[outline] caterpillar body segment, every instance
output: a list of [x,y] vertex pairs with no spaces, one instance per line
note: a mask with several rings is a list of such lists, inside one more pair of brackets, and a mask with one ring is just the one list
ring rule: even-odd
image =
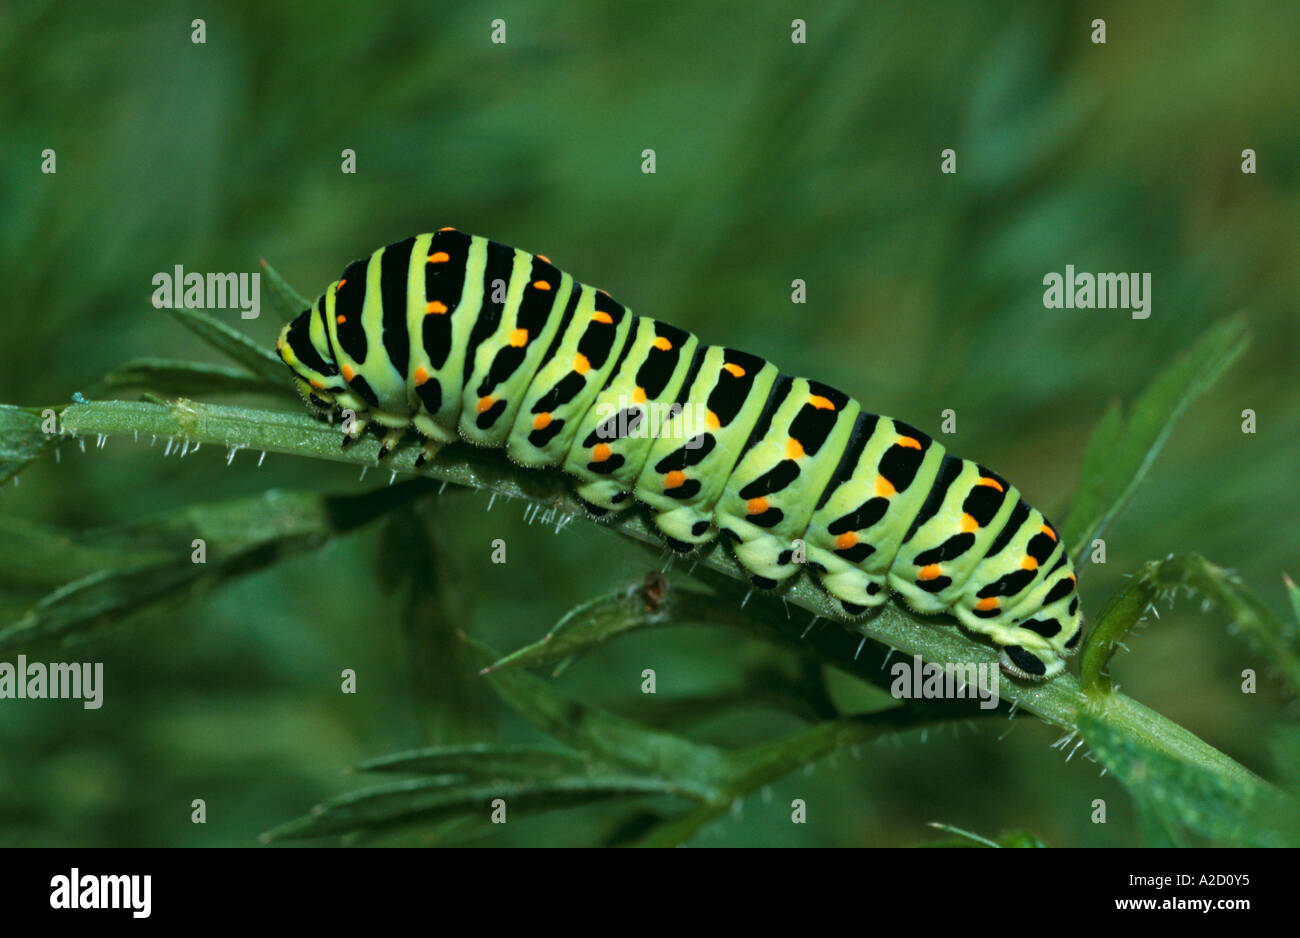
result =
[[448,228],[393,243],[349,265],[312,306],[283,328],[276,347],[303,396],[318,410],[353,410],[353,437],[371,422],[390,429],[383,453],[407,426],[440,443],[458,440],[504,449],[515,462],[532,467],[557,466],[575,478],[576,493],[597,517],[643,503],[670,545],[681,551],[723,537],[758,587],[773,588],[807,568],[852,618],[895,595],[921,614],[945,612],[1000,646],[1003,669],[1021,678],[1044,679],[1060,672],[1083,632],[1076,577],[1055,529],[1009,482],[981,465],[949,454],[941,444],[904,422],[866,412],[850,396],[819,382],[783,374],[766,359],[727,347],[706,345],[685,329],[633,313],[603,291],[576,280],[543,257]]
[[644,317],[632,317],[636,320],[609,376],[582,420],[562,468],[578,480],[577,493],[597,516],[630,506],[635,486],[657,435],[656,428],[673,413],[673,406],[662,401],[676,402],[689,389],[699,345],[697,337],[676,327]]

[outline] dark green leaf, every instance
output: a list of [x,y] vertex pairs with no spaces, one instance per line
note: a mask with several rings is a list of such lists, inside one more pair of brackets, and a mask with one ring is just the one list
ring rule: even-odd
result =
[[589,761],[575,752],[535,747],[502,747],[475,745],[471,746],[438,746],[403,752],[365,761],[357,766],[358,771],[419,774],[424,775],[464,775],[480,778],[505,778],[556,777],[582,773],[589,767]]
[[376,833],[397,826],[416,822],[431,823],[461,816],[478,817],[488,825],[497,798],[504,801],[507,815],[561,809],[616,797],[659,796],[688,797],[692,795],[661,779],[615,774],[595,776],[578,776],[528,780],[464,781],[455,776],[413,780],[369,788],[332,799],[316,807],[311,814],[279,826],[262,835],[263,842],[359,832]]
[[957,835],[956,840],[929,842],[918,845],[926,847],[969,847],[976,846],[992,848],[1044,848],[1048,845],[1028,831],[1012,831],[1003,833],[995,841],[949,824],[933,822],[928,826]]
[[283,319],[291,319],[312,306],[311,302],[296,292],[266,260],[260,261],[264,281],[269,287],[270,310]]
[[475,656],[457,634],[472,617],[473,599],[459,588],[455,551],[447,548],[439,531],[439,505],[427,502],[411,512],[390,512],[381,539],[379,569],[386,591],[401,597],[400,624],[417,707],[428,738],[440,742],[478,739],[490,728],[496,707],[489,687],[478,677]]
[[207,342],[230,357],[250,371],[272,384],[289,385],[289,372],[278,356],[230,326],[201,310],[181,307],[166,307],[169,313]]
[[165,395],[177,395],[249,392],[293,394],[282,373],[275,382],[262,375],[241,368],[196,362],[155,358],[141,358],[124,363],[106,374],[101,385],[109,391],[124,388],[146,388]]
[[[0,630],[0,651],[78,636],[132,614],[156,602],[177,597],[195,584],[213,585],[271,564],[287,553],[316,548],[331,538],[365,524],[428,490],[424,483],[410,483],[358,496],[326,496],[273,490],[254,497],[194,506],[119,528],[77,536],[91,545],[112,546],[138,556],[136,562],[91,572],[57,587],[34,604],[23,617]],[[195,538],[205,541],[206,564],[192,561]]]
[[1087,712],[1080,716],[1079,729],[1101,763],[1114,774],[1135,799],[1147,833],[1166,845],[1180,827],[1218,843],[1263,846],[1288,846],[1288,835],[1267,822],[1268,815],[1281,811],[1294,815],[1295,807],[1288,798],[1250,777],[1232,778],[1157,751],[1128,736]]
[[1208,330],[1193,348],[1168,365],[1144,390],[1130,409],[1127,419],[1122,419],[1118,406],[1112,404],[1094,432],[1084,458],[1080,484],[1063,528],[1063,535],[1073,561],[1079,566],[1092,540],[1103,535],[1147,473],[1180,416],[1196,398],[1211,386],[1248,344],[1243,320],[1233,317]]
[[9,482],[31,462],[72,441],[58,433],[45,433],[44,426],[50,417],[43,417],[41,409],[0,405],[0,484]]

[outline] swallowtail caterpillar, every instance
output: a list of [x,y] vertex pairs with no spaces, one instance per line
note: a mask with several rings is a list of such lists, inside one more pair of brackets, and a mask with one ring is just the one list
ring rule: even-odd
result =
[[603,291],[579,282],[541,256],[445,227],[386,246],[349,265],[315,302],[282,330],[276,346],[306,401],[321,413],[351,409],[356,415],[344,445],[373,423],[388,429],[380,454],[387,454],[411,425],[429,441],[418,463],[442,444],[459,439],[505,450],[512,460],[527,467],[558,466],[575,478],[576,494],[597,518],[643,503],[671,547],[686,552],[726,534],[737,560],[759,588],[771,589],[807,567],[851,619],[886,601],[891,592],[920,614],[945,612],[1000,646],[1002,669],[1018,677],[1041,680],[1059,673],[1082,635],[1076,576],[1056,529],[1003,478],[974,462],[950,455],[937,441],[900,420],[868,413],[846,394],[818,382],[786,375],[760,356],[704,343],[683,329],[633,313]]

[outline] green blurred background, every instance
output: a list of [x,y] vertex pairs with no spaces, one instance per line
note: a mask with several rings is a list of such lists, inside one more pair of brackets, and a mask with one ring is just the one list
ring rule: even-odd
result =
[[[1243,310],[1255,338],[1246,356],[1187,414],[1109,539],[1109,563],[1084,572],[1083,601],[1091,614],[1142,560],[1193,550],[1233,569],[1283,615],[1282,570],[1299,574],[1295,379],[1300,260],[1298,4],[811,4],[563,3],[425,4],[389,11],[343,3],[213,2],[193,6],[30,2],[0,7],[0,153],[1,403],[60,406],[123,360],[144,355],[219,360],[150,300],[154,272],[251,270],[265,256],[303,293],[315,295],[352,259],[405,236],[449,224],[541,253],[627,304],[845,389],[874,409],[937,433],[943,408],[958,412],[951,449],[996,468],[1060,522],[1092,427],[1112,398],[1126,401],[1210,324]],[[0,703],[0,845],[242,845],[329,794],[360,787],[343,766],[433,740],[537,741],[535,732],[495,703],[466,723],[467,702],[419,695],[375,527],[118,630],[66,655],[106,662],[106,706],[89,712],[73,701]],[[698,844],[911,844],[934,838],[924,822],[940,820],[987,834],[1021,826],[1058,845],[1135,844],[1128,796],[1094,764],[1048,749],[1058,732],[1029,720],[1001,740],[1006,724],[872,748],[790,777],[696,839]],[[486,513],[484,496],[450,494],[438,502],[455,623],[503,650],[534,640],[576,602],[646,574],[654,558],[583,522],[556,535],[524,523],[518,503]],[[357,493],[387,480],[328,463],[205,451],[184,461],[120,439],[32,466],[0,499],[5,515],[80,529],[275,486]],[[1182,603],[1135,639],[1113,667],[1123,688],[1256,770],[1268,772],[1267,728],[1287,715],[1275,683],[1242,696],[1240,669],[1261,666],[1218,616]],[[688,628],[615,642],[559,679],[565,693],[651,722],[660,703],[728,687],[762,646],[730,632]],[[1115,310],[1044,310],[1041,277],[1068,264],[1085,271],[1150,271],[1154,284],[1149,321]],[[629,815],[627,805],[600,805],[480,829],[485,844],[592,843]],[[797,728],[789,715],[754,706],[700,721],[692,736],[728,746]],[[44,592],[8,579],[2,597],[6,623]],[[281,324],[265,312],[254,323],[217,313],[268,346]],[[638,693],[642,668],[657,668],[659,697]],[[792,797],[810,803],[807,826],[787,823]],[[356,668],[362,692],[340,695],[337,674]],[[1092,798],[1110,802],[1110,823],[1089,823]],[[940,150],[957,150],[958,175],[939,174]],[[488,562],[495,537],[511,545],[508,565]],[[208,824],[189,823],[191,799],[207,800]],[[1107,44],[1088,41],[1094,16],[1107,19]],[[807,19],[807,44],[790,43],[792,18]],[[207,44],[190,43],[192,17],[205,17]],[[1240,173],[1245,147],[1258,151],[1258,175]],[[807,305],[790,304],[792,279],[807,281]],[[57,150],[57,175],[39,172],[44,148]],[[1258,434],[1240,432],[1242,409],[1258,412]],[[356,175],[339,172],[342,149],[356,150]],[[508,23],[504,46],[488,41],[495,17]],[[641,173],[642,149],[657,151],[657,173]]]

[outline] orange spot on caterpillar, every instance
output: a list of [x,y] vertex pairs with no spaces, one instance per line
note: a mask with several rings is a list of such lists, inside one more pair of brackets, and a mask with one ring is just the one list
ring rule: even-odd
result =
[[922,448],[920,442],[914,438],[907,436],[901,436],[896,442],[897,445],[907,448],[913,448],[919,450]]
[[509,339],[509,345],[516,347],[522,347],[526,345],[529,338],[528,329],[518,328],[511,333]]
[[1073,574],[1069,574],[1069,578],[1077,588],[1077,577]]
[[963,513],[961,520],[961,530],[965,533],[969,533],[978,530],[979,524],[977,520],[968,513]]
[[417,386],[423,385],[429,378],[429,372],[422,366],[418,366],[413,375],[414,384]]
[[538,280],[531,285],[536,289],[545,291],[549,291],[553,288],[549,282],[542,280]]
[[844,550],[855,546],[859,540],[858,535],[854,532],[847,532],[838,536],[835,541],[835,545],[836,549]]
[[1053,529],[1048,525],[1044,524],[1040,529],[1041,533],[1046,534],[1053,542],[1057,541],[1057,536]]
[[724,365],[724,370],[731,374],[733,377],[740,378],[745,376],[745,369],[739,365],[732,363],[728,363]]
[[592,461],[597,463],[606,461],[612,454],[611,447],[605,443],[598,443],[592,448],[591,457]]
[[439,251],[429,255],[427,259],[428,263],[444,263],[450,261],[450,255],[446,252]]
[[612,324],[614,319],[606,312],[602,311],[598,311],[593,314],[592,320],[606,324]]
[[1004,487],[995,479],[988,477],[981,477],[976,484],[978,485],[992,487],[1000,492],[1004,492]]
[[347,320],[345,315],[341,314],[336,316],[336,323],[340,325],[345,324]]
[[552,423],[552,416],[548,411],[537,415],[533,421],[533,428],[537,430],[543,430]]
[[1038,567],[1038,562],[1032,555],[1026,555],[1022,560],[1021,567],[1026,570],[1036,570]]
[[802,445],[795,437],[790,437],[787,442],[786,449],[786,454],[788,458],[796,460],[803,458],[806,454]]
[[645,389],[639,386],[635,388],[632,396],[635,403],[642,403],[646,401],[647,397]]
[[687,480],[686,474],[678,469],[665,474],[663,481],[663,486],[666,490],[677,488],[683,485]]
[[318,390],[324,389],[325,383],[318,379],[312,378],[309,382],[312,387]]
[[979,599],[975,604],[974,609],[981,611],[987,611],[998,608],[1000,600],[996,597],[986,597],[988,598]]
[[478,413],[482,414],[491,408],[496,402],[492,396],[485,396],[478,400],[476,408]]
[[720,420],[715,412],[709,410],[706,414],[706,427],[713,432],[720,428]]
[[748,500],[746,508],[749,515],[758,515],[767,511],[770,507],[768,499],[764,497],[758,497]]
[[344,364],[341,368],[341,373],[345,380],[350,383],[353,379],[355,375],[353,368],[349,364]]
[[344,285],[347,281],[346,278],[339,280],[336,284],[335,289],[337,293]]
[[834,411],[836,406],[826,397],[819,395],[811,395],[808,402],[816,409],[822,409]]
[[426,315],[431,314],[444,314],[448,311],[448,307],[443,303],[439,301],[430,301],[426,307]]
[[573,369],[579,374],[586,374],[590,369],[590,363],[587,357],[583,353],[578,353],[575,357],[573,365]]
[[941,574],[941,567],[937,564],[931,564],[922,568],[918,574],[918,579],[926,581],[932,580],[938,578]]
[[543,255],[538,254],[536,257],[546,263],[550,264],[551,262],[549,258]]
[[665,337],[657,337],[653,343],[653,347],[662,351],[670,351],[673,347],[671,341]]
[[889,498],[896,494],[896,490],[892,483],[882,475],[878,475],[875,484],[875,494],[880,497]]

